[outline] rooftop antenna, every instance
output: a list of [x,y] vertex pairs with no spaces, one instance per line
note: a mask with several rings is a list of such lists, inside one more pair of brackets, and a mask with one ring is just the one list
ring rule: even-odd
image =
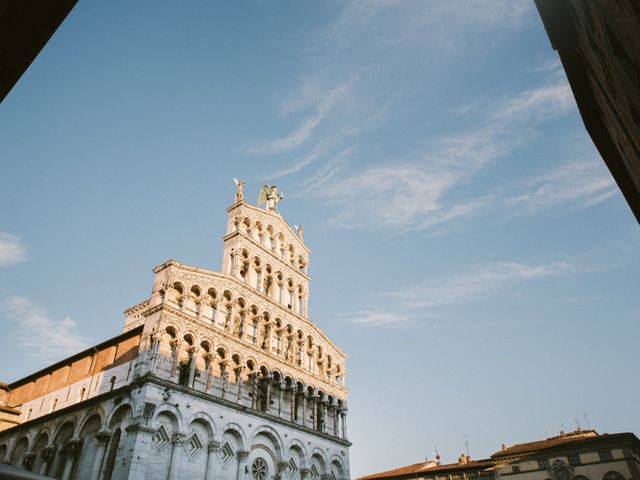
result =
[[591,412],[586,410],[583,408],[581,404],[581,412],[586,424],[588,429],[591,430],[591,428],[588,415]]
[[440,465],[440,458],[439,452],[437,446],[434,446],[435,459],[437,464]]
[[585,409],[579,394],[578,395],[578,399],[580,406],[581,410],[579,411],[584,419],[587,427],[587,429],[591,430],[591,426],[589,420],[588,414],[592,411],[588,411]]
[[465,434],[465,447],[467,456],[470,457],[469,449],[469,445],[468,436],[469,435]]

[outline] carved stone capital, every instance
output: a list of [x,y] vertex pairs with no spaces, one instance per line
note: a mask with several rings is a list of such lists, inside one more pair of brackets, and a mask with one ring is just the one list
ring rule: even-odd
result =
[[277,467],[278,473],[283,473],[286,471],[289,464],[289,462],[285,461],[280,461],[277,463]]
[[303,468],[300,470],[302,479],[305,479],[310,477],[311,475],[311,470],[308,468]]
[[172,438],[171,440],[174,445],[180,445],[185,441],[186,437],[187,436],[183,433],[179,432],[175,432],[174,434],[173,432]]
[[55,458],[56,450],[55,446],[51,445],[48,445],[43,449],[42,454],[43,458],[45,462],[50,463]]
[[26,470],[31,470],[32,467],[36,457],[36,453],[31,451],[29,451],[23,456],[22,463]]
[[99,430],[101,431],[96,432],[95,437],[98,441],[101,444],[105,444],[108,442],[112,435],[112,433],[108,431],[104,430]]
[[219,450],[222,445],[221,446],[221,442],[214,440],[210,441],[207,446],[209,452],[214,452]]
[[77,438],[73,438],[69,440],[66,443],[63,448],[63,453],[68,456],[75,457],[80,453],[82,445],[82,440]]
[[241,462],[245,461],[248,457],[250,453],[249,451],[245,450],[238,450],[237,452],[238,460]]

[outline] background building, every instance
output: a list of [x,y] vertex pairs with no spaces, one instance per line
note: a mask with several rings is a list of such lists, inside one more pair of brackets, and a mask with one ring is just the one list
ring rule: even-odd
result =
[[0,433],[0,461],[62,479],[161,478],[251,479],[307,479],[350,478],[346,419],[345,354],[306,316],[309,293],[309,250],[302,238],[301,227],[294,231],[276,211],[272,201],[267,210],[244,204],[241,184],[234,204],[229,207],[221,273],[184,265],[172,260],[157,267],[150,298],[126,310],[124,333],[2,388],[2,425],[9,428]]
[[599,434],[592,430],[579,430],[542,440],[518,444],[508,447],[503,445],[501,450],[493,454],[489,459],[473,460],[467,455],[461,455],[457,463],[442,465],[437,461],[427,461],[383,472],[362,477],[358,480],[407,479],[444,480],[492,480],[498,478],[507,478],[511,480],[640,480],[640,441],[633,433]]

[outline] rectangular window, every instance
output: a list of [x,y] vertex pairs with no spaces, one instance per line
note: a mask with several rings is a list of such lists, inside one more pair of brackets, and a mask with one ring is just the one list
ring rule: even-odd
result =
[[544,459],[542,460],[538,460],[538,465],[539,469],[548,469],[550,466],[549,460],[548,459]]
[[603,451],[599,452],[600,461],[604,462],[608,462],[613,460],[613,457],[611,451]]
[[569,464],[574,466],[581,465],[581,460],[579,455],[569,455],[568,458],[568,462]]
[[515,465],[517,466],[512,466],[512,473],[520,473],[520,466],[519,466]]

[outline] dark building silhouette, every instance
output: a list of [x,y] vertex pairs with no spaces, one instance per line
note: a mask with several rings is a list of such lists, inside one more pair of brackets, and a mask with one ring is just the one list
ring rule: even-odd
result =
[[0,103],[5,98],[75,5],[78,0],[0,0]]
[[534,0],[552,45],[559,55],[587,130],[593,141],[631,208],[636,218],[640,223],[640,0]]

